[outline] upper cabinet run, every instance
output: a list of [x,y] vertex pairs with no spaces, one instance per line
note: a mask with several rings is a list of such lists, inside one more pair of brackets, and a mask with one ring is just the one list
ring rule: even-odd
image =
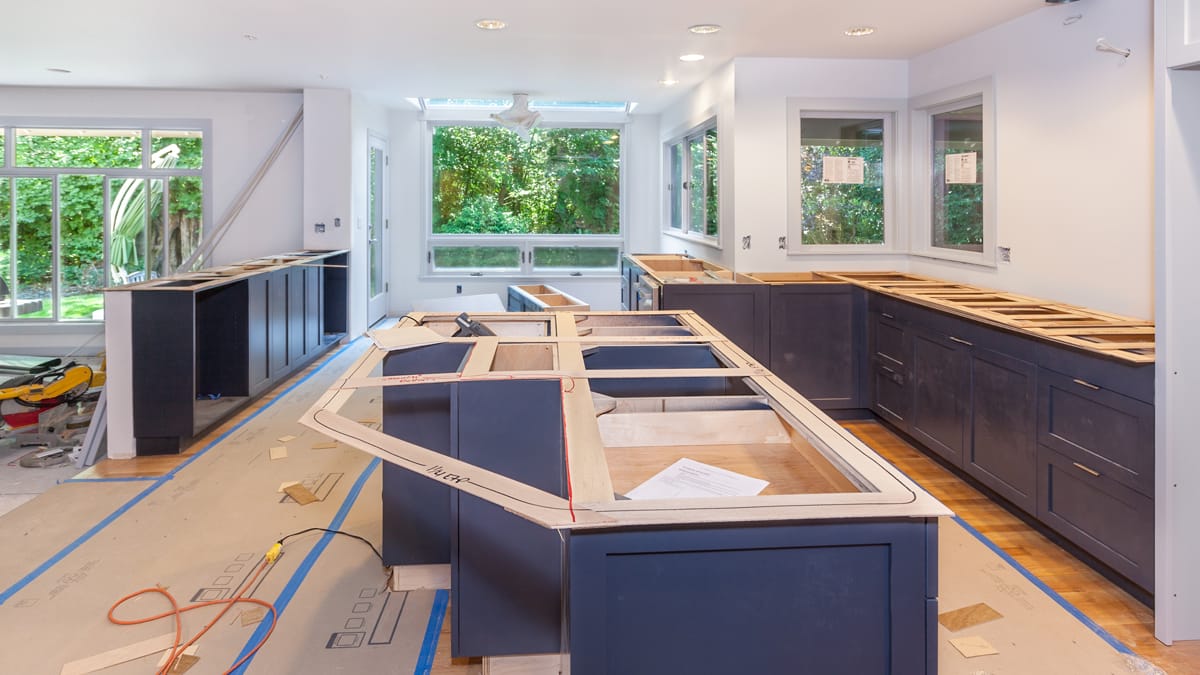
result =
[[1200,0],[1165,0],[1167,13],[1165,22],[1167,53],[1167,66],[1173,68],[1200,68]]

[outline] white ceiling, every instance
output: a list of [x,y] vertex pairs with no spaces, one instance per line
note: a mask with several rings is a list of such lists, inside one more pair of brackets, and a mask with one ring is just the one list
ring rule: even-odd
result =
[[[495,97],[522,90],[540,98],[638,101],[642,111],[657,111],[730,59],[745,56],[861,58],[908,58],[1047,5],[1041,0],[610,0],[439,0],[420,2],[405,0],[129,0],[81,2],[77,0],[25,0],[6,7],[0,48],[0,85],[31,85],[278,90],[326,87],[354,89],[389,105],[401,104],[406,97]],[[508,21],[507,30],[486,33],[473,25],[481,17]],[[848,38],[842,33],[847,27],[866,24],[879,29],[872,37]],[[725,29],[714,35],[692,35],[688,25],[717,22]],[[707,59],[690,65],[677,60],[685,52],[704,53]],[[665,76],[680,81],[673,89],[657,84]],[[71,74],[49,73],[46,68],[67,68]]]

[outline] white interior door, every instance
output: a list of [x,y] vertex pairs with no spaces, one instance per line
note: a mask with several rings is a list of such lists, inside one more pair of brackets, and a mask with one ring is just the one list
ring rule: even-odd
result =
[[367,227],[368,279],[368,324],[372,324],[385,316],[388,309],[388,291],[387,254],[388,250],[387,239],[388,227],[387,204],[387,174],[388,164],[385,139],[370,134],[369,139],[367,203],[368,221]]

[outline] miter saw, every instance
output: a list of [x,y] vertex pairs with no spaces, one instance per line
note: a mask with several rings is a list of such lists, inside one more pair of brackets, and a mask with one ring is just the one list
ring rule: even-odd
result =
[[0,416],[9,427],[16,429],[37,424],[39,416],[45,411],[65,403],[73,403],[81,399],[92,385],[94,374],[90,367],[71,362],[61,366],[35,374],[23,374],[0,383]]

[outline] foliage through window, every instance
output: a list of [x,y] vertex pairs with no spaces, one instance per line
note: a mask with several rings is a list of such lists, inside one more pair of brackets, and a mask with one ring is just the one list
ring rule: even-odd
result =
[[432,216],[427,261],[431,272],[465,273],[602,270],[616,270],[621,238],[621,130],[617,128],[535,128],[527,141],[508,130],[494,126],[439,125],[432,128]]
[[801,245],[842,245],[883,244],[885,240],[884,159],[885,119],[878,118],[819,117],[801,115],[801,141],[800,198],[801,202]]
[[204,133],[196,129],[96,129],[1,126],[4,145],[11,146],[11,164],[0,165],[0,319],[89,320],[102,318],[103,287],[169,274],[196,248],[202,235]]
[[667,231],[692,236],[719,238],[719,193],[718,186],[719,150],[718,134],[714,120],[680,138],[668,143],[666,149],[668,203],[667,208]]
[[931,115],[932,135],[932,246],[936,247],[976,252],[982,252],[984,245],[984,220],[983,105],[976,104]]

